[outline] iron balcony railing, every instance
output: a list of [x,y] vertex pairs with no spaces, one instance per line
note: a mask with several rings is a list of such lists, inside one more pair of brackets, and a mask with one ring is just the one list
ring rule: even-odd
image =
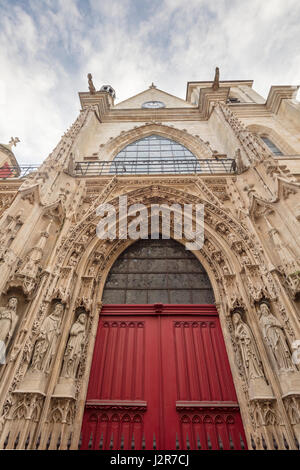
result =
[[76,162],[74,170],[76,176],[98,176],[110,174],[130,175],[135,174],[147,174],[195,174],[206,173],[210,174],[219,173],[235,173],[236,169],[236,164],[234,159],[225,158],[227,159],[205,159],[201,160],[187,159],[142,160],[142,159],[116,161],[90,161]]
[[[205,159],[201,160],[189,159],[184,159],[144,160],[137,159],[133,160],[117,161],[86,161],[76,162],[73,174],[78,177],[110,175],[114,174],[123,175],[130,175],[134,174],[138,175],[163,174],[204,174],[227,173],[231,174],[236,172],[236,164],[234,159],[225,158],[227,159]],[[6,165],[0,168],[0,179],[22,178],[27,176],[38,169],[41,165],[35,164],[14,166],[12,165]]]
[[32,172],[37,170],[40,166],[40,164],[17,165],[7,165],[7,164],[0,168],[0,179],[21,178],[27,176]]

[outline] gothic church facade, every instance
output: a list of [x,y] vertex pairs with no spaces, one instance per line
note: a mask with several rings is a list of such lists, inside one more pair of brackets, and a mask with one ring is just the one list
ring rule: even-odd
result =
[[[36,170],[25,173],[17,163],[12,150],[14,139],[7,145],[0,144],[0,296],[0,339],[5,347],[0,368],[0,449],[221,449],[297,449],[300,441],[300,236],[300,104],[296,100],[297,86],[272,86],[266,101],[253,89],[251,80],[219,81],[218,70],[214,81],[188,82],[185,101],[154,86],[116,105],[114,88],[105,85],[97,92],[89,73],[89,91],[79,93],[81,108],[79,116],[46,160]],[[204,205],[204,244],[200,250],[186,251],[187,237],[180,237],[135,240],[123,238],[101,239],[95,234],[99,218],[97,207],[102,203],[112,204],[120,217],[119,196],[127,196],[128,204]],[[190,219],[195,222],[195,210]]]

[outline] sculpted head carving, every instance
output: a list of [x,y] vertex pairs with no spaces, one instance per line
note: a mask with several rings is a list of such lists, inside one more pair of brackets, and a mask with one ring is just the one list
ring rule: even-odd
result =
[[81,313],[78,318],[77,321],[78,322],[84,325],[85,324],[87,319],[87,315],[85,313]]
[[235,328],[239,325],[242,324],[247,324],[245,317],[245,312],[243,307],[238,306],[237,305],[233,311],[232,310],[231,319],[233,324]]
[[58,317],[59,317],[63,314],[64,308],[63,304],[59,303],[56,303],[54,307],[53,312],[52,314]]
[[18,298],[13,296],[9,298],[8,302],[8,306],[12,309],[16,310],[18,302]]
[[266,302],[262,302],[259,306],[259,310],[260,316],[266,316],[271,315],[270,307],[269,306]]
[[242,321],[241,314],[239,311],[235,311],[237,312],[234,312],[232,316],[232,320],[233,324],[235,327]]

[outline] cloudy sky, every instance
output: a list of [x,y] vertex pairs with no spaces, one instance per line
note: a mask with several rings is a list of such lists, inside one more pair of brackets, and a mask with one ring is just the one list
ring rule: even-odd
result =
[[254,79],[254,88],[266,97],[271,85],[300,84],[300,0],[64,0],[0,0],[0,142],[7,144],[11,136],[17,136],[22,140],[16,148],[15,153],[20,163],[40,163],[56,145],[60,137],[76,118],[79,111],[78,91],[87,91],[87,73],[91,71],[97,90],[104,84],[113,85],[119,102],[147,88],[153,80],[159,88],[185,99],[186,81],[213,79],[215,66],[220,66],[221,80]]

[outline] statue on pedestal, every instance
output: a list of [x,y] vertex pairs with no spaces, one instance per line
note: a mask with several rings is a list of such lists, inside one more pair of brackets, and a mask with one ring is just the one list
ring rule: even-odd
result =
[[35,344],[30,369],[32,371],[40,371],[45,373],[49,372],[52,359],[56,351],[56,346],[60,332],[60,327],[64,308],[61,303],[57,303],[54,308],[53,312],[48,316],[47,316],[42,324],[38,337]]
[[87,78],[88,76],[88,83],[89,91],[91,94],[95,94],[96,93],[96,89],[95,88],[92,80],[92,76],[91,73],[88,73]]
[[235,312],[232,317],[234,328],[235,338],[237,342],[241,356],[242,361],[244,369],[248,382],[252,379],[263,378],[265,377],[259,352],[252,333],[248,325],[243,321],[239,312]]
[[216,67],[215,70],[215,75],[212,87],[214,91],[218,90],[220,85],[219,84],[219,75],[220,75],[219,71],[219,67]]
[[9,297],[8,303],[6,307],[0,307],[0,339],[5,345],[7,347],[14,332],[18,319],[17,313],[17,309],[18,299],[15,297]]
[[68,378],[76,378],[78,368],[85,340],[85,334],[87,317],[86,314],[82,313],[71,327],[70,334],[64,355],[64,359],[62,368],[61,377]]
[[296,368],[292,361],[291,354],[287,341],[286,335],[282,324],[271,312],[267,304],[264,302],[259,305],[259,319],[263,335],[264,338],[278,371],[282,372],[295,371]]

